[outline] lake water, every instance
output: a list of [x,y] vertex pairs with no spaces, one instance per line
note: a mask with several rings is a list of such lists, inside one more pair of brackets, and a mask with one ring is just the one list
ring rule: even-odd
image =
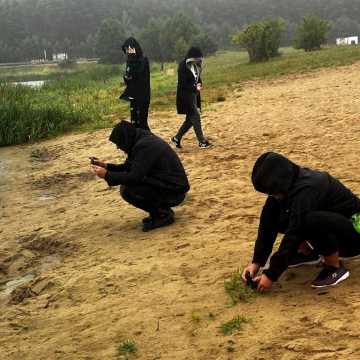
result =
[[17,82],[12,83],[16,85],[21,85],[28,86],[34,88],[38,88],[42,87],[45,83],[47,81],[43,80],[39,80],[35,81],[31,81]]

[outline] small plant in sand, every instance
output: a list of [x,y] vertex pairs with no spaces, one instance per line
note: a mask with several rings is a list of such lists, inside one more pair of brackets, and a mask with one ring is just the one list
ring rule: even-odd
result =
[[242,329],[242,325],[249,322],[250,320],[243,316],[237,316],[231,320],[225,323],[224,323],[220,326],[220,330],[223,335],[230,335],[232,334],[234,330],[240,330]]
[[131,340],[127,340],[123,342],[118,346],[118,351],[119,355],[124,355],[126,358],[127,360],[127,356],[131,354],[135,354],[137,351],[137,345],[135,341]]
[[257,295],[256,291],[246,286],[243,281],[241,275],[239,271],[235,271],[231,276],[230,279],[226,280],[225,279],[224,286],[226,292],[230,297],[232,301],[233,305],[235,305],[241,301],[246,302],[251,301],[249,300],[253,297]]

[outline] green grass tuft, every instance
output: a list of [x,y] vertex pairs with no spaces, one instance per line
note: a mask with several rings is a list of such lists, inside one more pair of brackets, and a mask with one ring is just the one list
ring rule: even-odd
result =
[[119,355],[124,355],[135,354],[137,351],[137,345],[135,341],[131,340],[127,340],[123,342],[118,346],[118,351]]
[[242,316],[238,316],[220,326],[220,330],[223,335],[230,335],[236,330],[240,330],[242,329],[242,325],[248,323],[250,320]]
[[243,302],[249,302],[252,298],[258,294],[255,289],[253,290],[245,285],[242,279],[240,272],[236,271],[231,275],[230,279],[224,281],[224,286],[225,290],[231,299],[233,305],[235,305],[242,301]]

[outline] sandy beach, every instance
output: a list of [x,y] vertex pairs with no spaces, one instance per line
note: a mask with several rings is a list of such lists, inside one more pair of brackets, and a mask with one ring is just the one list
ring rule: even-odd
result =
[[[257,232],[258,218],[265,197],[254,191],[250,179],[253,163],[262,152],[272,150],[282,153],[301,165],[329,171],[360,196],[359,156],[360,152],[360,62],[355,65],[266,81],[254,81],[243,84],[223,101],[204,109],[203,120],[205,132],[216,146],[205,150],[198,149],[193,132],[189,132],[179,153],[189,177],[191,189],[184,204],[176,209],[176,224],[147,233],[141,232],[141,220],[145,214],[121,201],[117,188],[109,188],[91,173],[87,158],[93,155],[114,163],[125,158],[107,139],[111,129],[65,136],[35,144],[0,149],[0,336],[1,360],[73,360],[126,359],[117,354],[117,346],[127,339],[135,340],[138,347],[137,359],[152,360],[236,360],[360,360],[360,259],[346,261],[351,277],[337,287],[321,291],[314,291],[309,285],[320,269],[311,267],[288,270],[270,293],[233,306],[224,289],[224,282],[233,272],[246,266],[251,257]],[[152,113],[149,121],[153,131],[168,141],[183,120],[174,111],[170,113]],[[238,315],[246,316],[250,321],[230,336],[222,335],[218,327]]]

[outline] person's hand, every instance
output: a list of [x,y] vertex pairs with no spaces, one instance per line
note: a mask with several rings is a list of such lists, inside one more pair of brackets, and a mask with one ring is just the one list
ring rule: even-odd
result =
[[104,179],[106,175],[107,171],[106,169],[100,166],[93,165],[92,167],[96,175],[100,178]]
[[202,85],[203,84],[199,83],[197,85],[197,90],[200,91],[201,91],[202,87]]
[[107,168],[106,163],[102,160],[99,159],[95,157],[90,157],[91,164],[97,166],[101,167],[106,169]]
[[268,278],[265,274],[261,274],[263,275],[258,276],[253,280],[258,283],[257,291],[261,292],[268,291],[272,288],[273,281]]
[[245,282],[247,281],[246,277],[246,273],[250,273],[251,278],[254,278],[258,272],[260,267],[259,264],[254,263],[250,263],[243,271],[242,276],[243,281]]

